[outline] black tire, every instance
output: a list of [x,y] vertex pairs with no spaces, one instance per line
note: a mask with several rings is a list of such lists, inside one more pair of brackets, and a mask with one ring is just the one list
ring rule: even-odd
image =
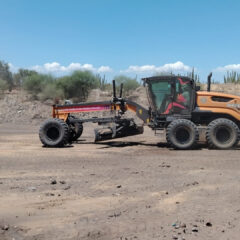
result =
[[[69,123],[70,135],[69,139],[70,143],[71,141],[75,141],[82,135],[83,131],[83,124],[78,122],[74,122],[76,123]],[[73,116],[69,116],[69,120],[73,119],[77,119],[77,117]]]
[[71,131],[70,136],[70,141],[75,141],[82,135],[83,131],[83,124],[81,123],[75,122],[77,123],[74,123],[70,124]]
[[40,140],[46,148],[47,147],[62,147],[69,142],[69,128],[67,124],[62,120],[61,119],[53,118],[54,119],[49,119],[44,122],[41,126],[39,132],[39,136]]
[[233,147],[237,145],[239,140],[239,129],[237,125],[232,121],[228,119],[223,118],[219,118],[219,119],[214,120],[209,124],[207,128],[206,137],[208,144],[210,148],[223,149],[228,149]]
[[166,133],[166,137],[168,144],[172,147],[176,149],[182,149],[180,150],[190,149],[194,148],[199,138],[199,133],[197,127],[194,123],[189,120],[185,119],[179,119],[173,121],[168,125]]

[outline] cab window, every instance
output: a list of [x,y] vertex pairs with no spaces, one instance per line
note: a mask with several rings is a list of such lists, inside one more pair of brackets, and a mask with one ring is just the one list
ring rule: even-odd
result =
[[156,107],[158,112],[163,113],[166,111],[167,107],[170,103],[172,101],[171,94],[171,85],[170,81],[166,80],[167,81],[158,81],[151,83],[151,88],[153,96],[153,101]]
[[188,79],[180,78],[180,77],[176,79],[176,92],[174,98],[174,102],[176,102],[178,104],[183,106],[185,110],[186,109],[190,109],[191,105],[191,101],[192,85],[191,81]]

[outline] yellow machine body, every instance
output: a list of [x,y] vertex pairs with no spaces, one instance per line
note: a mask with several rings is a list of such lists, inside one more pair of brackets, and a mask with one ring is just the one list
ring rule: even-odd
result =
[[216,92],[200,91],[197,92],[197,96],[196,105],[198,106],[199,110],[206,111],[211,111],[212,113],[223,114],[228,115],[239,121],[240,121],[240,96],[236,96],[234,95]]

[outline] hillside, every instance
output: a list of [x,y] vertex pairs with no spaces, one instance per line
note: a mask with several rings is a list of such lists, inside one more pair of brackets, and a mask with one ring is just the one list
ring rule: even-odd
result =
[[31,124],[35,125],[42,121],[42,120],[47,118],[50,116],[51,112],[51,106],[52,102],[51,101],[47,101],[44,103],[41,102],[36,100],[31,100],[31,97],[23,91],[13,91],[10,93],[6,93],[0,100],[0,123],[4,123],[27,124]]
[[[37,125],[43,121],[51,116],[51,109],[52,101],[48,100],[44,102],[41,102],[36,100],[32,100],[30,96],[24,91],[17,91],[15,90],[10,93],[6,93],[0,100],[0,123],[5,123],[28,124]],[[146,94],[144,87],[140,87],[133,91],[128,98],[133,101],[134,101],[147,108],[148,106],[148,102]],[[216,91],[223,92],[231,94],[240,95],[240,85],[230,84],[212,84],[212,91]],[[93,89],[89,96],[88,101],[102,101],[111,99],[111,93],[102,91],[98,89]],[[203,89],[206,89],[206,85],[207,84],[203,85]],[[84,114],[83,117],[89,116],[89,114]],[[103,116],[100,112],[99,115]]]
[[[224,84],[212,84],[211,86],[211,90],[213,91],[222,92],[226,93],[240,96],[240,84],[237,84],[228,83]],[[206,90],[207,88],[207,84],[203,84],[203,89]]]

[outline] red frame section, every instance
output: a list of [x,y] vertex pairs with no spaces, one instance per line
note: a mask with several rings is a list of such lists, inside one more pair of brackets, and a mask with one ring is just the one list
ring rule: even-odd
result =
[[57,110],[57,112],[61,114],[64,113],[71,113],[88,112],[103,111],[107,111],[112,109],[111,105],[107,104],[103,105],[101,104],[97,104],[95,105],[91,105],[77,106],[72,106],[68,105],[59,107],[55,107],[55,110]]

